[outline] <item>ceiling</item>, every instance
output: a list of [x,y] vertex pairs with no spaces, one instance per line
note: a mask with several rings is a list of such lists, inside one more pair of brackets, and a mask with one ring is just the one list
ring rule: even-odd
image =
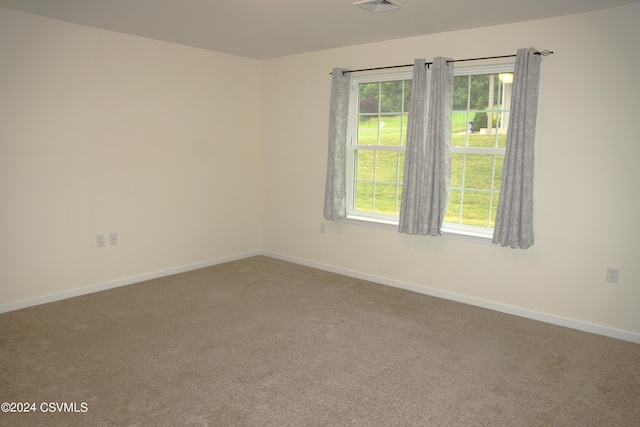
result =
[[0,0],[0,6],[74,23],[261,60],[302,53],[406,37],[546,18],[589,11],[638,2],[636,0],[397,0],[404,8],[378,13],[373,13],[353,5],[353,0],[78,0]]

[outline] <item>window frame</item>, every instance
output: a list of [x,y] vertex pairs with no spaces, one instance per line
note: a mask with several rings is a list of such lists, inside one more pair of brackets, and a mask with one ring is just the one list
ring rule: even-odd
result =
[[[355,210],[356,202],[354,191],[356,161],[356,154],[359,149],[370,150],[389,150],[389,148],[369,148],[358,145],[358,123],[360,110],[358,84],[402,80],[412,80],[414,72],[410,69],[405,71],[381,71],[364,73],[351,78],[349,95],[350,99],[347,132],[347,169],[346,173],[347,183],[347,221],[355,223],[387,228],[397,227],[399,220],[399,216],[370,213]],[[487,243],[492,239],[494,228],[453,223],[444,221],[442,229],[445,236]],[[460,67],[454,69],[454,76],[508,73],[514,73],[515,61]],[[505,154],[506,149],[493,148],[451,147],[451,154],[460,153],[489,155],[494,154]],[[401,145],[393,151],[406,151],[406,145]],[[430,85],[431,75],[429,70],[426,84]],[[501,114],[506,110],[498,110]],[[399,177],[401,183],[403,177]],[[471,108],[466,111],[476,109]]]
[[[454,77],[461,76],[468,76],[507,73],[514,73],[515,61],[484,65],[467,66],[454,69]],[[494,228],[488,227],[463,224],[458,224],[444,221],[442,227],[443,233],[453,233],[489,239],[493,237]],[[488,148],[458,147],[450,146],[451,154],[465,154],[496,155],[505,155],[507,148]],[[495,109],[493,111],[503,114],[507,111],[511,110]],[[477,111],[473,108],[469,108],[465,111]],[[495,208],[497,211],[497,202]],[[491,172],[495,173],[495,169]],[[460,110],[453,110],[455,112]]]
[[[411,70],[403,71],[368,73],[356,76],[352,76],[350,84],[349,121],[347,129],[347,171],[346,175],[347,183],[347,218],[365,221],[377,222],[382,224],[397,225],[399,220],[399,216],[370,213],[366,213],[354,210],[356,201],[354,193],[356,154],[358,150],[387,151],[406,152],[406,145],[390,146],[367,146],[358,144],[358,132],[359,128],[358,123],[360,111],[359,94],[359,84],[364,83],[380,83],[401,80],[412,80],[413,74]],[[399,183],[402,184],[403,176],[399,176]],[[400,208],[398,205],[398,212]]]

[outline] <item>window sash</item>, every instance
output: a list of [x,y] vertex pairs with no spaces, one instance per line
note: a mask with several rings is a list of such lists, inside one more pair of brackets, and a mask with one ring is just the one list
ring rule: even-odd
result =
[[[357,176],[357,170],[358,152],[362,151],[381,152],[391,152],[404,153],[406,149],[404,142],[397,145],[380,145],[380,134],[378,133],[377,145],[359,144],[358,137],[360,117],[370,116],[375,118],[393,115],[395,112],[383,111],[380,107],[376,113],[360,113],[359,85],[369,83],[382,83],[390,81],[412,80],[412,71],[369,74],[352,77],[351,86],[351,96],[348,132],[347,162],[349,166],[347,172],[347,218],[378,221],[385,223],[398,223],[398,215],[388,215],[375,212],[375,184],[385,185],[396,184],[396,196],[395,211],[399,214],[400,200],[397,191],[401,192],[403,177],[401,173],[396,183],[375,181],[375,174],[373,180],[359,180]],[[372,195],[372,212],[367,212],[356,209],[358,204],[356,197],[357,185],[366,182],[371,183],[374,187]],[[407,115],[409,111],[396,111],[397,115]],[[401,141],[406,140],[406,126],[401,137]]]

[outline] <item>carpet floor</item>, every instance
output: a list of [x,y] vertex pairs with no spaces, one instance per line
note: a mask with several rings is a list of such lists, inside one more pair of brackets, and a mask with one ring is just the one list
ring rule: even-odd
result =
[[0,314],[0,401],[12,403],[13,412],[0,412],[0,425],[15,426],[575,426],[640,426],[640,345],[388,287],[266,257],[255,257],[12,312]]

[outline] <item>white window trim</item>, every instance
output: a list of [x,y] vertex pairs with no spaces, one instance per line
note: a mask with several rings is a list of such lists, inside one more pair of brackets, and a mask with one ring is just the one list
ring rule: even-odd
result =
[[[354,200],[353,189],[354,171],[352,166],[347,168],[347,198],[348,202],[346,219],[342,220],[347,223],[398,231],[399,217],[371,214],[363,215],[354,209],[352,204]],[[443,237],[448,238],[486,244],[491,244],[494,229],[492,228],[450,223],[444,222],[442,227]],[[383,72],[363,74],[352,78],[350,90],[352,99],[357,99],[358,84],[365,82],[381,82],[393,80],[401,80],[412,79],[413,75],[412,71],[396,72]],[[454,75],[489,74],[504,72],[514,72],[514,62],[506,63],[461,67],[454,70]],[[348,141],[347,158],[348,164],[353,166],[355,149],[352,148],[352,142],[357,136],[357,131],[350,124],[347,137]],[[477,150],[477,154],[503,154],[505,149],[481,149],[465,148],[464,152],[473,153]],[[359,107],[358,102],[352,102],[350,106],[350,117],[358,117]],[[451,153],[461,152],[460,147],[451,147]],[[386,150],[385,146],[376,149]],[[430,82],[430,73],[428,73],[428,83]]]
[[[442,238],[466,241],[470,242],[486,244],[492,244],[492,239],[493,233],[480,233],[476,230],[463,230],[464,225],[451,224],[462,228],[460,230],[452,228],[445,230],[443,227],[443,233]],[[393,231],[398,233],[398,220],[394,221],[357,216],[349,216],[345,219],[340,220],[340,222],[361,226],[369,227]]]

